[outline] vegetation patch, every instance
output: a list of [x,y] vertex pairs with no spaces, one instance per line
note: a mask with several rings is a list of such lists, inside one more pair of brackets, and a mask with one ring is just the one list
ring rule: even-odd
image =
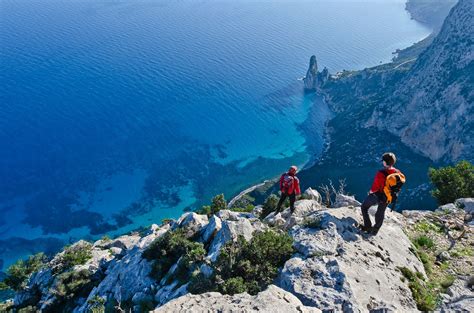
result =
[[187,238],[182,230],[169,231],[153,241],[147,249],[143,253],[143,257],[153,262],[151,276],[159,282],[168,272],[175,263],[179,261],[178,266],[171,277],[168,279],[176,278],[183,282],[190,278],[192,269],[198,265],[196,263],[203,260],[206,252],[202,243],[194,242]]
[[227,203],[225,199],[224,194],[220,194],[215,196],[214,196],[212,200],[211,201],[211,205],[204,206],[200,209],[195,211],[197,212],[195,213],[206,215],[210,217],[211,216],[215,214],[221,210],[227,209]]
[[223,247],[217,260],[212,266],[213,272],[211,276],[206,278],[202,273],[194,276],[188,289],[192,293],[202,293],[210,291],[218,291],[224,294],[232,294],[244,292],[254,295],[263,290],[272,283],[278,272],[278,268],[283,266],[293,253],[293,240],[289,234],[268,230],[264,232],[256,233],[250,241],[246,241],[243,236],[239,236],[238,240],[229,242]]
[[62,253],[58,255],[56,260],[53,262],[56,264],[53,268],[53,273],[58,274],[72,268],[77,265],[83,265],[92,258],[92,243],[81,241],[73,245],[66,247]]
[[17,291],[24,289],[31,274],[38,271],[46,265],[47,258],[44,253],[40,253],[30,256],[25,260],[19,260],[13,264],[7,269],[6,276],[2,282],[0,282],[0,290],[11,289]]
[[440,169],[429,168],[429,176],[435,188],[432,192],[432,194],[440,204],[453,203],[456,199],[463,198],[474,197],[474,165],[467,161],[461,161],[454,166],[441,167]]
[[436,309],[438,301],[438,294],[434,289],[432,285],[425,282],[421,273],[417,272],[416,273],[405,267],[398,268],[405,279],[408,280],[408,285],[412,293],[414,299],[417,305],[417,308],[422,311],[432,311]]
[[265,218],[267,216],[271,213],[276,210],[279,200],[278,196],[274,194],[272,194],[268,196],[263,205],[262,212],[260,216],[261,219]]
[[421,236],[417,236],[413,241],[414,244],[416,248],[421,248],[432,249],[434,246],[434,240],[429,237],[425,235],[419,235]]

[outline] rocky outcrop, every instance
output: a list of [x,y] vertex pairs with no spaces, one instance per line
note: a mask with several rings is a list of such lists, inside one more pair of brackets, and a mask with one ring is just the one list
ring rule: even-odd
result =
[[318,72],[318,62],[313,54],[309,60],[309,67],[303,80],[304,84],[304,89],[307,91],[315,91],[319,89],[325,82],[329,80],[329,71],[326,67],[320,72]]
[[[470,0],[460,0],[447,17],[439,33],[431,44],[418,58],[405,77],[396,84],[393,94],[385,99],[373,112],[366,125],[376,127],[382,130],[386,130],[401,138],[402,142],[421,154],[426,156],[435,161],[455,161],[463,159],[474,160],[474,103],[473,78],[472,74],[474,69],[474,19],[474,2]],[[396,114],[397,118],[393,119]]]
[[289,312],[316,313],[321,311],[316,308],[304,306],[293,294],[289,293],[274,285],[270,285],[265,291],[258,293],[255,297],[246,293],[233,295],[225,295],[215,292],[211,292],[198,295],[187,295],[171,301],[154,312],[218,312]]
[[[154,225],[144,232],[122,236],[112,240],[108,239],[100,240],[92,244],[81,241],[71,247],[75,249],[89,248],[92,254],[88,261],[69,270],[64,269],[64,251],[55,256],[48,266],[31,276],[25,289],[16,293],[13,304],[19,307],[30,305],[44,311],[52,310],[57,298],[55,287],[58,283],[58,270],[74,273],[85,271],[93,280],[94,284],[85,296],[77,297],[67,305],[71,312],[89,312],[97,299],[103,299],[118,305],[126,305],[133,312],[142,312],[146,308],[155,308],[155,312],[192,312],[211,311],[234,312],[272,311],[281,312],[316,312],[325,311],[348,312],[410,312],[418,310],[408,283],[402,278],[401,268],[409,270],[421,277],[427,277],[422,263],[418,258],[405,230],[433,214],[426,211],[412,211],[403,213],[387,212],[385,223],[377,236],[369,236],[359,231],[354,225],[360,221],[360,208],[355,198],[339,195],[339,208],[327,208],[321,205],[317,192],[308,191],[306,195],[313,198],[297,201],[293,215],[287,207],[283,212],[270,214],[262,221],[253,214],[222,210],[212,217],[187,212],[177,221],[160,226]],[[272,226],[287,231],[293,239],[294,254],[285,262],[273,284],[263,291],[254,296],[248,294],[224,295],[212,291],[195,296],[189,293],[189,281],[182,281],[173,275],[179,268],[180,260],[173,264],[159,282],[152,277],[152,260],[145,259],[143,253],[153,241],[169,231],[180,229],[205,247],[207,255],[197,269],[206,277],[213,275],[212,263],[216,261],[223,245],[242,236],[247,240]],[[460,275],[442,296],[439,309],[444,312],[470,310],[473,305],[472,285],[474,278],[468,275]],[[459,199],[456,204],[440,207],[437,216],[444,212],[459,216],[467,214],[473,199]],[[453,261],[448,252],[444,259]],[[368,210],[373,215],[375,210]]]
[[263,231],[268,227],[251,213],[243,213],[233,212],[229,210],[221,210],[216,214],[217,219],[221,220],[222,225],[219,231],[218,230],[209,246],[208,259],[214,262],[219,255],[221,247],[230,240],[234,241],[238,239],[238,236],[243,236],[246,240],[250,240],[255,232]]
[[306,75],[304,79],[304,86],[305,90],[311,91],[312,90],[316,90],[318,83],[318,69],[317,60],[315,55],[314,55],[310,57],[309,67],[306,74]]
[[375,237],[368,238],[357,230],[354,225],[360,218],[360,208],[354,209],[345,207],[336,209],[324,209],[312,213],[305,218],[319,221],[310,228],[303,225],[295,225],[291,231],[298,254],[293,258],[286,262],[279,279],[279,285],[294,294],[306,305],[315,306],[324,310],[334,310],[338,312],[364,312],[368,309],[373,310],[383,309],[400,312],[416,311],[416,305],[412,298],[411,292],[407,285],[400,280],[400,267],[406,267],[414,271],[424,273],[423,265],[415,255],[410,251],[411,243],[403,231],[399,215],[395,213],[387,213],[387,219],[380,233]]

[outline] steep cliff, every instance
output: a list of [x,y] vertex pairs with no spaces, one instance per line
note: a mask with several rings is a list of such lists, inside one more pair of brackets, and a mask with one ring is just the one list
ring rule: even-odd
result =
[[384,99],[375,109],[366,125],[385,130],[400,137],[402,141],[412,148],[435,161],[455,161],[463,158],[474,159],[474,92],[472,86],[474,86],[474,23],[473,19],[474,9],[474,2],[470,0],[461,0],[452,10],[446,19],[439,33],[429,47],[421,54],[405,76],[396,84],[393,94]]
[[411,14],[412,18],[433,28],[437,31],[441,26],[443,22],[450,10],[457,2],[457,0],[408,0],[406,4],[406,10]]

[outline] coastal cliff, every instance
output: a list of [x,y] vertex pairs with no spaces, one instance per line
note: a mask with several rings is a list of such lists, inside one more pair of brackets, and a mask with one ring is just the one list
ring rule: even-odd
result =
[[[471,274],[473,235],[458,223],[472,223],[473,199],[462,199],[435,212],[388,212],[385,224],[377,236],[371,237],[359,231],[355,225],[360,219],[360,204],[352,197],[339,194],[331,209],[321,204],[321,197],[315,190],[307,189],[303,199],[298,201],[293,216],[287,209],[281,213],[264,215],[260,206],[248,213],[223,209],[210,216],[187,212],[179,218],[113,239],[105,238],[92,243],[79,241],[40,265],[19,284],[13,300],[2,305],[2,310],[9,312],[21,308],[28,311],[55,312],[115,312],[119,311],[144,312],[152,310],[156,312],[245,311],[274,311],[277,304],[280,312],[318,312],[330,310],[349,312],[408,312],[437,308],[444,312],[455,310],[466,312],[474,310],[473,278]],[[265,283],[254,290],[241,279],[245,272],[262,265],[258,262],[248,263],[234,252],[243,247],[260,247],[255,253],[266,257],[280,255],[284,249],[289,252]],[[221,265],[231,271],[234,265],[241,269],[231,279],[223,273]],[[450,247],[450,241],[443,235],[443,231],[460,238],[454,247]],[[165,243],[168,248],[162,251],[156,248]],[[258,275],[266,275],[270,269],[261,270]],[[425,237],[433,238],[431,244],[425,243]],[[239,286],[250,287],[242,292]]]
[[467,0],[461,0],[450,13],[432,44],[421,54],[405,76],[397,84],[392,95],[378,105],[367,122],[367,126],[375,126],[379,129],[384,129],[400,137],[404,143],[433,160],[456,161],[462,159],[474,159],[474,94],[472,86],[474,85],[474,26],[474,2]]

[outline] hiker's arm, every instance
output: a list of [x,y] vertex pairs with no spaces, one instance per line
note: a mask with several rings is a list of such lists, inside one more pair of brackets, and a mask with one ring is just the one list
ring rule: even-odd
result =
[[301,193],[300,187],[299,180],[298,178],[295,178],[295,191],[296,195],[300,195]]

